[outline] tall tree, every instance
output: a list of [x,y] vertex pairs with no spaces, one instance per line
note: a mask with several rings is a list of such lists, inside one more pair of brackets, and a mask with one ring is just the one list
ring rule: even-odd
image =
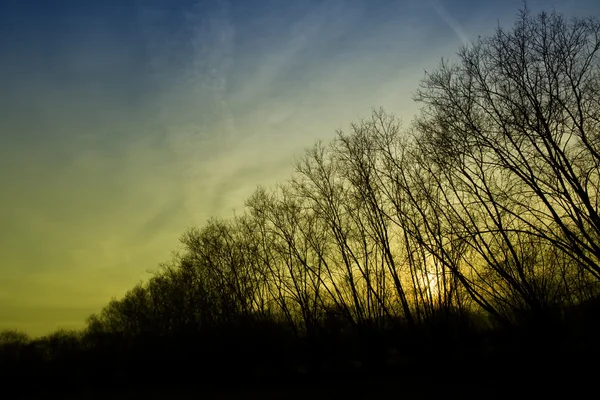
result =
[[462,165],[461,178],[484,213],[495,236],[502,239],[502,247],[485,250],[488,255],[498,251],[503,254],[502,259],[486,261],[496,264],[503,280],[533,305],[535,295],[516,241],[520,240],[515,234],[524,234],[540,238],[565,252],[584,270],[596,279],[600,278],[600,216],[598,212],[598,198],[600,154],[600,24],[595,18],[567,20],[558,13],[533,15],[524,8],[512,30],[497,29],[496,34],[460,50],[457,64],[442,62],[439,68],[425,77],[415,99],[425,104],[416,126],[442,163]]

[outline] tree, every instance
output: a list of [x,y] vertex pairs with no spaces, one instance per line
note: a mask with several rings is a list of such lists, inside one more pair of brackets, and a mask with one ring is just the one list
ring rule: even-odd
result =
[[[438,69],[426,75],[415,98],[423,104],[422,113],[414,125],[428,162],[437,165],[452,193],[448,205],[460,199],[466,219],[455,213],[474,250],[498,276],[504,289],[516,294],[532,310],[545,306],[537,286],[540,261],[526,255],[540,246],[554,246],[571,258],[577,266],[598,281],[600,277],[600,216],[598,212],[598,191],[600,181],[600,22],[593,18],[567,20],[557,13],[533,15],[525,8],[520,13],[514,28],[509,32],[499,27],[494,35],[460,50],[457,63],[442,62]],[[488,294],[506,300],[506,292],[498,292],[498,286],[488,286]],[[559,273],[546,269],[544,273]]]
[[0,333],[0,366],[8,365],[8,363],[18,361],[24,348],[30,343],[30,338],[26,333],[16,330],[2,330]]

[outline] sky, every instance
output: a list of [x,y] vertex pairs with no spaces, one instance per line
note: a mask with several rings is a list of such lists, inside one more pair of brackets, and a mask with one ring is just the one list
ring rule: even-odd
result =
[[[59,328],[82,328],[87,317],[143,280],[178,248],[179,237],[191,226],[200,226],[211,217],[228,217],[243,211],[244,200],[260,185],[269,187],[292,176],[294,160],[316,141],[333,139],[336,129],[344,129],[379,106],[399,116],[407,125],[419,107],[411,99],[425,71],[434,69],[443,57],[452,59],[460,47],[493,32],[497,25],[511,28],[523,1],[427,0],[200,0],[0,0],[0,253],[0,329],[17,328],[37,337]],[[595,0],[547,1],[528,1],[532,12],[555,10],[569,16],[600,16],[600,3]]]

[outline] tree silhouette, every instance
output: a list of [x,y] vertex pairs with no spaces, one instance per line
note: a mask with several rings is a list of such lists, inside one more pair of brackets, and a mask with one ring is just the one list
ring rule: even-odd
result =
[[[503,260],[490,260],[504,280],[533,308],[538,307],[535,290],[528,281],[528,267],[522,263],[519,250],[510,235],[535,236],[560,249],[572,258],[579,266],[596,279],[600,276],[598,266],[598,235],[599,221],[597,204],[599,108],[598,97],[598,68],[600,24],[594,18],[568,20],[556,13],[531,16],[529,10],[523,9],[513,30],[508,32],[499,28],[495,35],[459,51],[460,63],[451,65],[444,63],[423,81],[416,99],[424,103],[423,113],[417,124],[429,151],[437,149],[435,157],[445,166],[458,166],[459,180],[478,197],[480,207],[492,206],[484,211],[493,224],[489,227],[495,238],[503,238]],[[512,221],[507,227],[502,219]]]

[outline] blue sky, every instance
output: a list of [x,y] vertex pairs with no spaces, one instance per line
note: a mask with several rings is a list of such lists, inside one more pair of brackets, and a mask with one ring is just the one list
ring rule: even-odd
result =
[[[453,58],[460,45],[493,32],[498,23],[511,28],[522,1],[459,1],[309,0],[305,1],[243,0],[231,1],[123,0],[81,1],[5,0],[0,3],[0,183],[0,328],[17,327],[37,335],[59,327],[81,327],[85,317],[148,276],[147,272],[169,258],[185,228],[201,224],[211,216],[231,216],[259,184],[268,186],[291,176],[294,158],[318,139],[329,140],[335,132],[380,106],[409,122],[418,109],[411,98],[425,70],[434,69],[442,57]],[[599,15],[600,1],[528,1],[533,12],[555,9],[569,16]]]

